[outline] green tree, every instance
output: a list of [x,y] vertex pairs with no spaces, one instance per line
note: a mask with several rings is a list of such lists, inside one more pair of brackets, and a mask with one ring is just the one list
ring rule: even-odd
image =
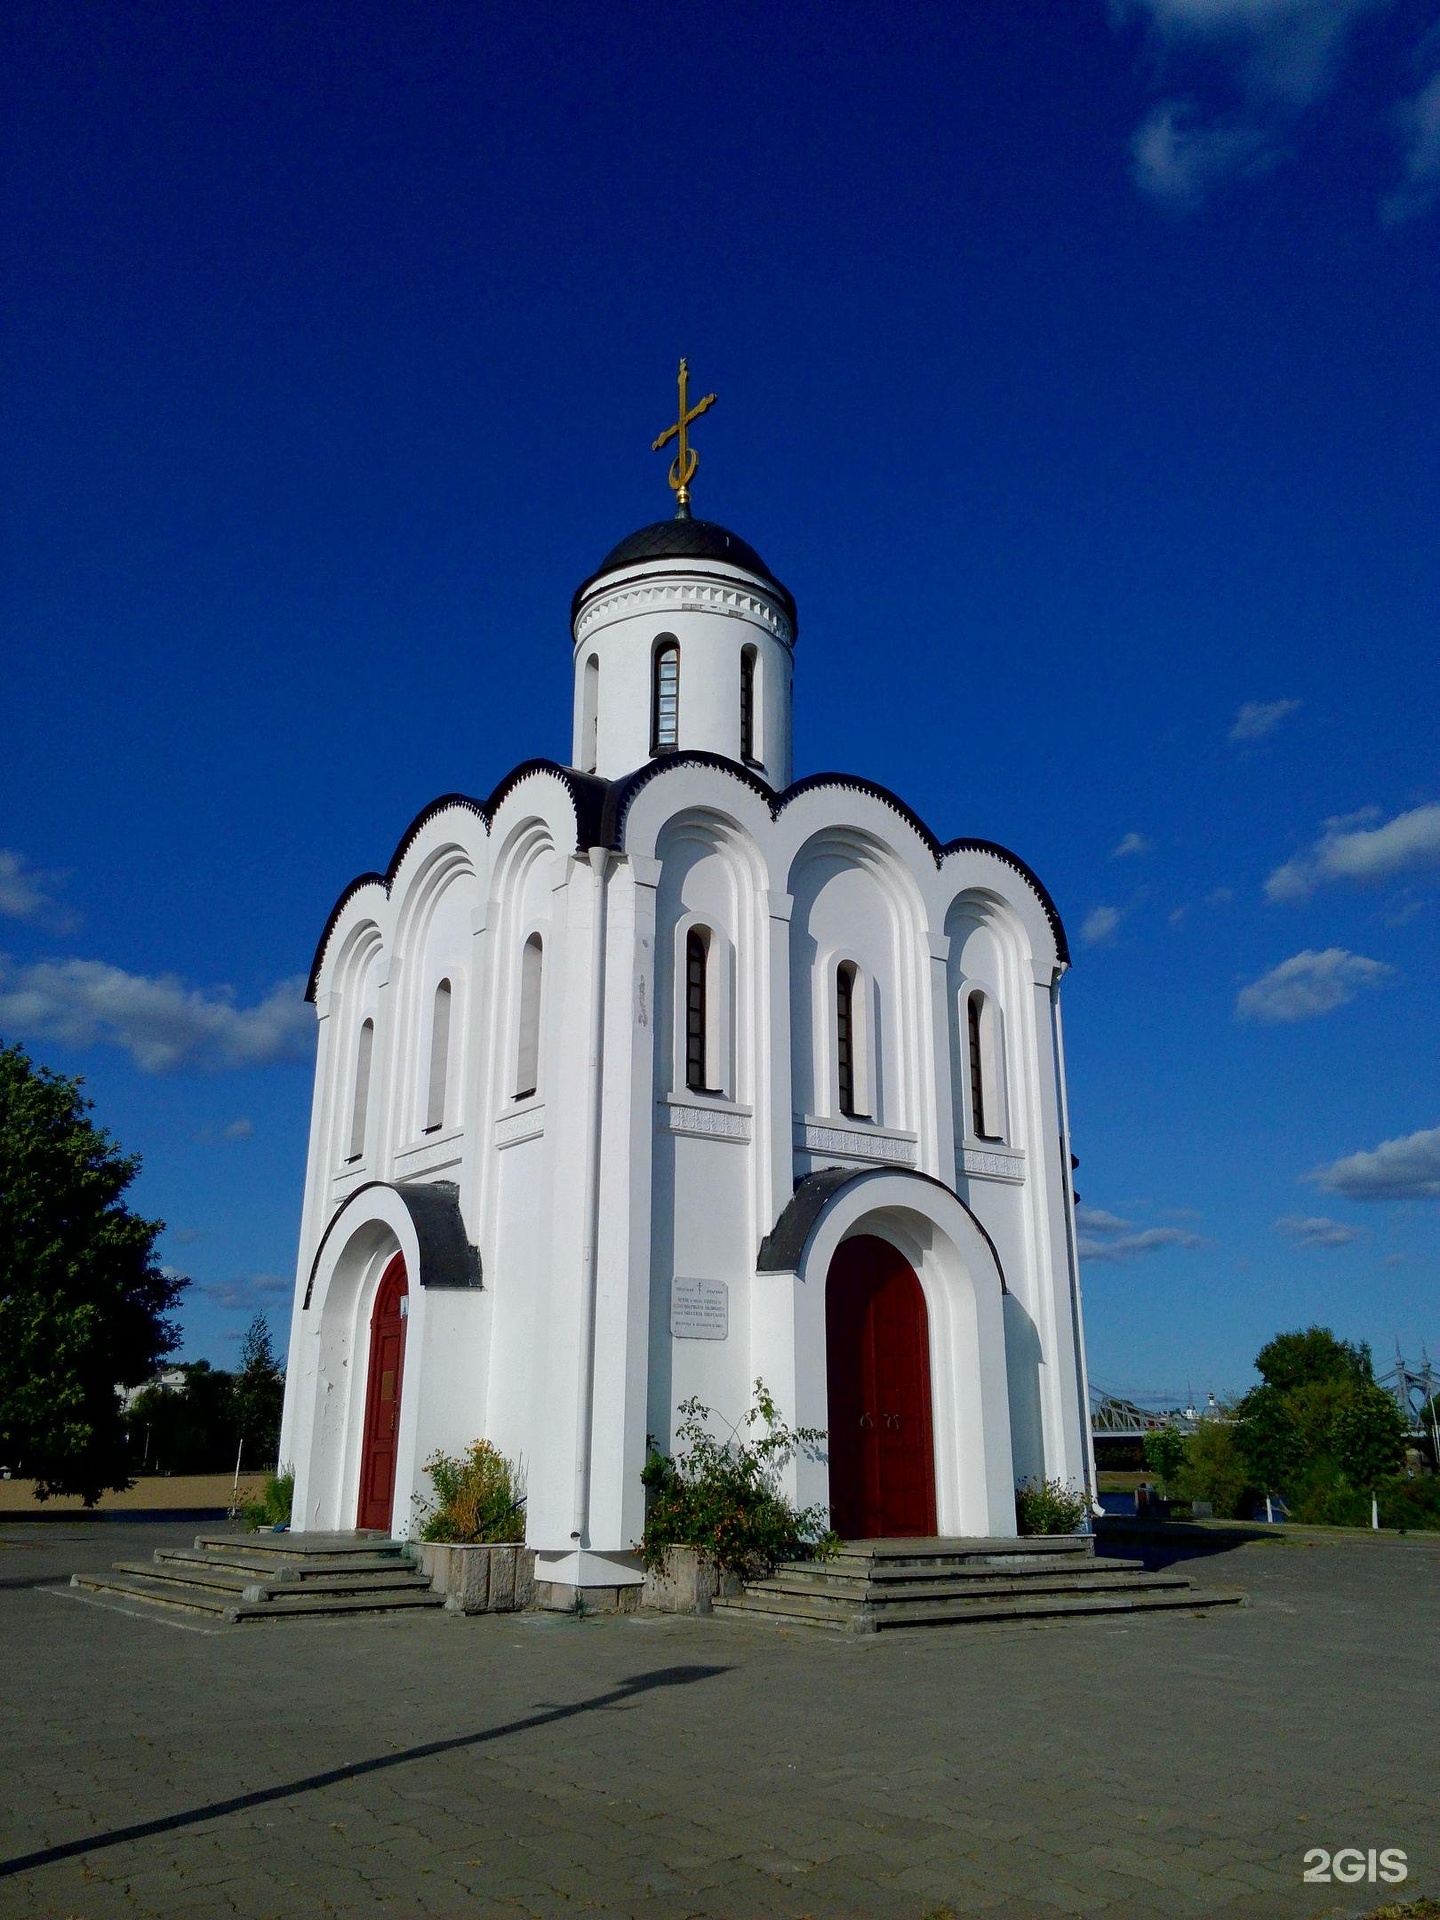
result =
[[199,1473],[228,1471],[234,1467],[238,1437],[235,1376],[202,1360],[182,1366],[183,1384],[176,1386],[151,1385],[137,1395],[127,1416],[133,1469],[170,1473]]
[[161,1270],[154,1248],[164,1223],[140,1218],[123,1199],[141,1166],[88,1118],[94,1104],[80,1096],[81,1083],[35,1066],[21,1048],[0,1046],[0,1449],[12,1470],[35,1478],[37,1497],[76,1492],[91,1506],[103,1491],[131,1484],[124,1428],[116,1386],[143,1382],[178,1343],[179,1331],[167,1316],[188,1282]]
[[1144,1455],[1147,1467],[1158,1476],[1163,1488],[1168,1492],[1186,1463],[1187,1451],[1185,1438],[1176,1428],[1168,1426],[1145,1434],[1143,1445]]
[[284,1377],[274,1354],[268,1323],[264,1314],[257,1314],[251,1321],[242,1346],[240,1371],[234,1381],[234,1414],[237,1444],[243,1439],[246,1456],[256,1464],[274,1465],[277,1461],[284,1386]]
[[1185,1442],[1186,1460],[1176,1480],[1176,1491],[1182,1499],[1210,1501],[1216,1518],[1248,1518],[1255,1491],[1249,1465],[1237,1441],[1236,1427],[1228,1421],[1209,1418],[1202,1420],[1195,1434]]
[[1265,1383],[1283,1393],[1318,1381],[1363,1382],[1373,1378],[1369,1346],[1339,1340],[1330,1329],[1314,1326],[1304,1330],[1277,1335],[1260,1350],[1254,1365]]

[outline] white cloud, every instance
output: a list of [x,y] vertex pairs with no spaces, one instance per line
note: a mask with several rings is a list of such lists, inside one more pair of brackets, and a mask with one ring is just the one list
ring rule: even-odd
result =
[[1427,212],[1440,196],[1440,71],[1420,92],[1397,109],[1396,120],[1406,147],[1403,180],[1381,203],[1381,220],[1391,227]]
[[1235,1011],[1241,1019],[1271,1023],[1300,1021],[1328,1013],[1354,999],[1359,990],[1376,987],[1393,974],[1393,967],[1336,947],[1321,951],[1305,950],[1289,958],[1239,991]]
[[223,1137],[231,1142],[251,1138],[254,1132],[253,1122],[247,1117],[241,1116],[227,1124],[223,1130]]
[[1171,1225],[1134,1230],[1132,1221],[1097,1208],[1081,1205],[1076,1208],[1078,1254],[1084,1262],[1122,1264],[1173,1247],[1196,1248],[1204,1244],[1201,1237],[1187,1228]]
[[1240,707],[1227,737],[1234,743],[1252,743],[1267,737],[1292,713],[1298,710],[1303,703],[1298,699],[1282,699],[1269,702],[1245,701]]
[[1322,835],[1310,849],[1275,870],[1265,883],[1266,897],[1273,902],[1301,901],[1322,885],[1339,879],[1371,884],[1417,868],[1440,865],[1440,804],[1431,803],[1401,814],[1377,827],[1358,826],[1357,821],[1375,817],[1372,810],[1327,821]]
[[1131,1227],[1133,1222],[1103,1210],[1083,1204],[1076,1204],[1076,1219],[1078,1227],[1084,1232],[1100,1234],[1127,1232]]
[[1303,1247],[1314,1248],[1331,1248],[1349,1244],[1362,1237],[1363,1229],[1322,1216],[1305,1217],[1285,1216],[1275,1220],[1276,1227]]
[[1258,174],[1277,164],[1284,154],[1263,129],[1238,123],[1197,124],[1194,104],[1180,99],[1157,104],[1132,137],[1131,151],[1135,183],[1151,197],[1184,212],[1199,208],[1213,186],[1227,177]]
[[1213,908],[1222,908],[1232,904],[1235,896],[1232,888],[1221,886],[1214,889],[1206,896],[1205,904]]
[[1078,1236],[1079,1257],[1086,1262],[1121,1264],[1174,1247],[1189,1249],[1198,1248],[1204,1244],[1202,1238],[1194,1232],[1174,1226],[1150,1228],[1113,1238],[1099,1239],[1084,1235]]
[[1286,137],[1303,112],[1331,88],[1351,27],[1366,13],[1383,9],[1390,0],[1112,0],[1111,13],[1120,22],[1141,19],[1170,67],[1198,52],[1222,63],[1233,103],[1227,111],[1203,113],[1189,100],[1172,96],[1156,105],[1131,141],[1134,178],[1142,191],[1177,209],[1193,209],[1223,180],[1264,171],[1287,156]]
[[193,1283],[193,1290],[207,1297],[228,1310],[245,1310],[251,1312],[273,1310],[277,1297],[290,1293],[294,1281],[282,1276],[263,1273],[253,1276],[246,1276],[223,1282]]
[[1086,945],[1106,944],[1113,936],[1122,918],[1121,911],[1113,906],[1101,905],[1092,910],[1082,923],[1081,937]]
[[1112,851],[1112,858],[1123,858],[1148,854],[1153,850],[1153,841],[1143,834],[1135,831],[1129,831]]
[[1311,1172],[1306,1178],[1324,1190],[1359,1200],[1440,1200],[1440,1127],[1383,1142],[1374,1150],[1357,1152]]
[[228,987],[207,991],[190,987],[174,976],[140,976],[98,961],[71,959],[17,967],[0,955],[0,1028],[39,1040],[54,1040],[76,1049],[105,1043],[125,1050],[143,1073],[162,1074],[186,1068],[241,1068],[304,1059],[313,1045],[314,1019],[303,1000],[304,979],[280,981],[263,1000],[250,1008],[237,1007]]
[[64,875],[30,868],[23,854],[11,849],[0,847],[0,916],[38,925],[56,931],[69,931],[77,922],[77,915],[53,897],[52,890],[63,881]]

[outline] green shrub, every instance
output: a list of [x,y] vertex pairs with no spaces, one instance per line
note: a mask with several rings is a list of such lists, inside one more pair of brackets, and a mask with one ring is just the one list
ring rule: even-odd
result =
[[242,1503],[238,1513],[250,1530],[254,1531],[282,1524],[287,1526],[291,1523],[294,1486],[294,1471],[288,1468],[268,1474],[258,1498]]
[[1186,1463],[1188,1451],[1185,1437],[1172,1425],[1146,1434],[1142,1445],[1146,1466],[1159,1477],[1163,1492],[1170,1493]]
[[1016,1512],[1019,1531],[1022,1535],[1053,1535],[1074,1533],[1086,1511],[1086,1502],[1083,1494],[1057,1480],[1030,1480],[1023,1481],[1016,1489]]
[[1202,1420],[1196,1432],[1186,1440],[1186,1459],[1174,1481],[1174,1491],[1180,1499],[1208,1501],[1217,1519],[1249,1518],[1256,1500],[1255,1484],[1231,1423],[1213,1418]]
[[1377,1489],[1381,1525],[1385,1527],[1432,1531],[1440,1530],[1440,1476],[1427,1474],[1413,1478],[1397,1474],[1381,1481]]
[[423,1503],[420,1512],[422,1540],[453,1543],[519,1543],[525,1539],[525,1495],[522,1469],[508,1460],[489,1441],[476,1439],[459,1457],[437,1452],[424,1465],[435,1491],[436,1501]]
[[[780,1560],[825,1554],[833,1543],[824,1526],[825,1508],[796,1509],[781,1489],[780,1473],[798,1453],[814,1459],[826,1434],[818,1429],[791,1429],[782,1422],[763,1381],[755,1381],[755,1405],[724,1441],[706,1431],[712,1412],[694,1397],[680,1404],[676,1456],[663,1455],[652,1447],[642,1478],[647,1491],[647,1519],[637,1549],[648,1569],[663,1570],[671,1547],[692,1546],[719,1569],[752,1579],[769,1573]],[[745,1437],[762,1421],[766,1430],[757,1438]]]

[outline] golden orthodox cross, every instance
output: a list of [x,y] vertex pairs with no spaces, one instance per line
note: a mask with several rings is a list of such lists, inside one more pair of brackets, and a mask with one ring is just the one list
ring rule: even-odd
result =
[[688,362],[683,357],[679,364],[678,384],[679,398],[677,421],[662,432],[652,445],[652,450],[658,451],[674,438],[678,440],[677,456],[672,463],[669,474],[669,484],[677,495],[677,518],[689,518],[690,484],[698,467],[699,455],[689,446],[688,427],[714,404],[718,396],[713,392],[702,398],[693,408],[688,405]]

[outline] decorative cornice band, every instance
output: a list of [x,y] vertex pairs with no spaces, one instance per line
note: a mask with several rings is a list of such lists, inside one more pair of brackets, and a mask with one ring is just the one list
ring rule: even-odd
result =
[[965,1146],[962,1151],[961,1170],[965,1175],[1017,1184],[1023,1183],[1025,1176],[1025,1156],[1023,1151]]
[[540,1104],[497,1120],[494,1125],[493,1137],[496,1149],[504,1149],[529,1139],[542,1136],[545,1130],[545,1104]]
[[706,581],[678,578],[666,581],[631,582],[598,594],[583,607],[574,625],[577,645],[595,625],[643,612],[715,611],[747,617],[767,627],[782,643],[793,645],[793,626],[777,602],[754,589],[717,580]]
[[908,1168],[914,1168],[918,1157],[918,1141],[912,1136],[886,1131],[873,1127],[820,1124],[808,1120],[795,1122],[794,1144],[797,1149],[812,1152],[839,1154],[858,1159]]
[[748,1113],[699,1101],[681,1101],[673,1096],[660,1104],[657,1111],[657,1130],[680,1134],[747,1143],[752,1139],[752,1119]]

